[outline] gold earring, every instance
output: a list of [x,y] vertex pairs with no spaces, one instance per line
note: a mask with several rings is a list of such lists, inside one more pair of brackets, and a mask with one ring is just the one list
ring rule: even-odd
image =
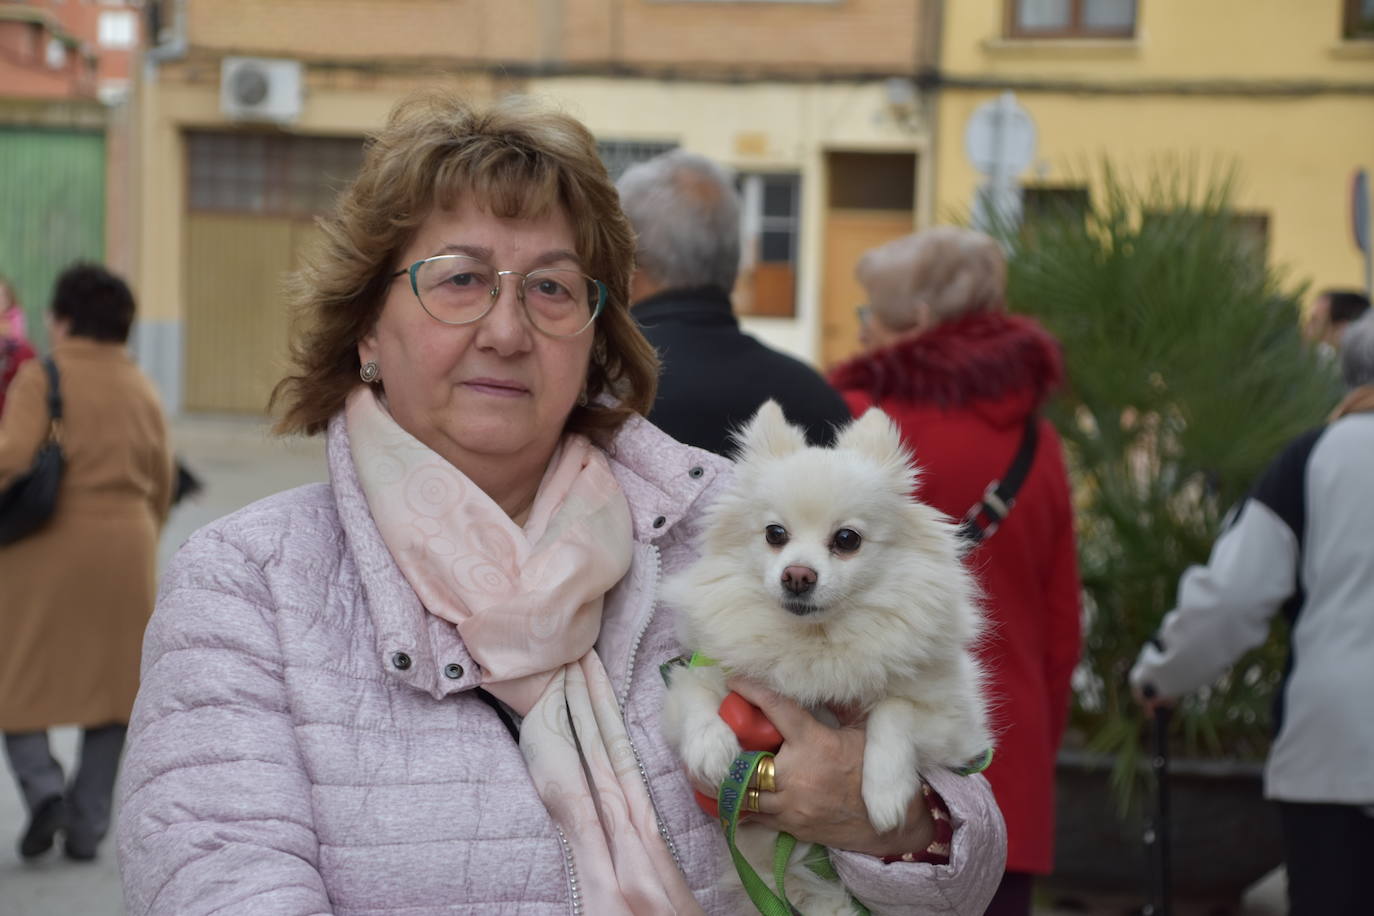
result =
[[380,377],[380,370],[376,361],[368,361],[361,366],[359,374],[361,379],[364,383],[371,384],[377,381]]

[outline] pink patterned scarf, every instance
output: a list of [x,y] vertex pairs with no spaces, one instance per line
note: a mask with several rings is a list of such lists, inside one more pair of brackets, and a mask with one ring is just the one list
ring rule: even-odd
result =
[[359,386],[347,398],[346,417],[353,459],[371,514],[395,562],[428,611],[454,624],[483,673],[483,687],[524,717],[519,744],[539,796],[571,847],[580,892],[588,912],[614,914],[702,913],[663,840],[608,677],[593,645],[599,635],[604,594],[629,570],[633,546],[629,508],[604,456],[584,436],[566,435],[550,461],[523,529],[461,472],[400,427],[370,389]]

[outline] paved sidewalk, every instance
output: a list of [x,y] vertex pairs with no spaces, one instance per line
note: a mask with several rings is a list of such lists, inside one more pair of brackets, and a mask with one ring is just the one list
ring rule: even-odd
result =
[[[270,437],[260,419],[231,417],[181,419],[173,425],[174,448],[206,483],[206,493],[174,510],[160,545],[160,564],[164,564],[191,533],[208,522],[272,493],[326,477],[322,440],[278,440]],[[16,854],[15,841],[26,819],[9,774],[0,778],[0,916],[118,916],[123,913],[119,881],[111,842],[107,841],[97,862],[77,865],[53,853],[35,864],[23,865]],[[1280,916],[1284,913],[1282,872],[1278,872],[1253,887],[1239,916]],[[54,730],[54,752],[66,766],[73,761],[80,736],[76,729]],[[1086,910],[1036,908],[1037,916],[1124,916],[1130,908],[1117,907]]]

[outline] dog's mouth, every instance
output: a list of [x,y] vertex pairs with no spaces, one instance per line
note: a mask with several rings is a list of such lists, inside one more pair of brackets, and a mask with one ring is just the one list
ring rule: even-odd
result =
[[783,598],[781,602],[783,608],[790,613],[797,616],[806,616],[820,612],[822,610],[821,606],[809,600],[795,597]]

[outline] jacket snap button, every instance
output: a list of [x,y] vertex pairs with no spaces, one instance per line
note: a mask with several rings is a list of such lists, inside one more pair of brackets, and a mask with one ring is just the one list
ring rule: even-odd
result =
[[657,529],[663,527],[666,521],[666,516],[659,516],[654,519],[652,524],[653,528]]
[[396,669],[404,671],[410,668],[411,664],[411,659],[409,655],[403,652],[397,652],[393,654],[391,661],[393,665]]
[[690,469],[688,473],[691,478],[699,478],[703,476],[704,470],[702,467],[698,466]]
[[447,678],[456,680],[462,678],[464,674],[464,670],[462,666],[456,663],[450,663],[444,667],[444,673]]

